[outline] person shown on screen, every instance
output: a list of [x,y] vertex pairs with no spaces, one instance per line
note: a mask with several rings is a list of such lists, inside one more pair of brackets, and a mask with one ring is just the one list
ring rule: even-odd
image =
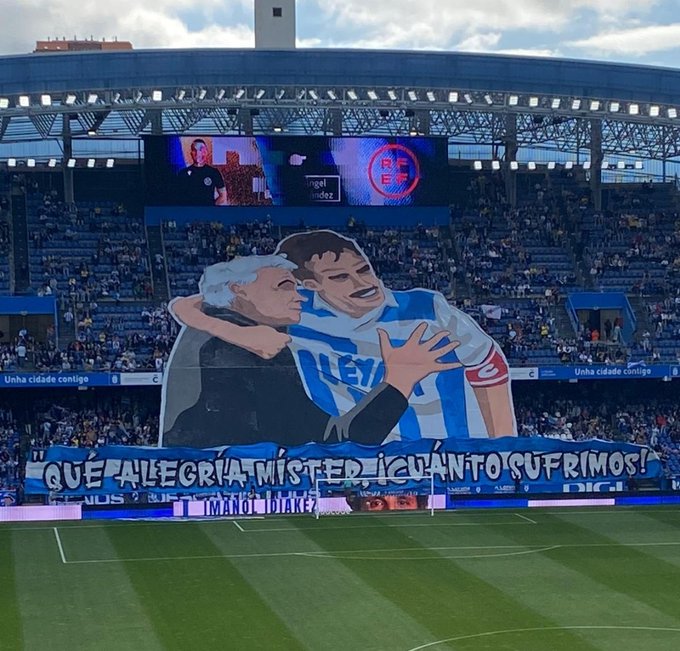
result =
[[[407,407],[409,395],[418,382],[431,373],[458,367],[458,362],[439,363],[439,359],[456,349],[457,341],[440,346],[448,332],[424,339],[424,323],[404,345],[394,348],[386,335],[381,341],[381,353],[385,369],[384,378],[347,411],[325,412],[307,396],[290,350],[286,348],[268,360],[204,332],[185,327],[176,341],[164,380],[162,446],[212,447],[267,442],[298,445],[313,441],[335,443],[345,440],[367,444],[379,444],[397,423]],[[272,328],[278,333],[299,322],[304,297],[299,293],[293,273],[297,265],[280,256],[250,256],[207,267],[200,282],[202,301],[199,309],[216,322],[263,329],[266,335]]]
[[354,495],[345,499],[353,512],[362,511],[362,512],[371,511],[398,511],[423,510],[427,508],[428,504],[428,496],[418,495],[394,495],[366,496]]
[[215,205],[220,206],[227,205],[227,196],[225,184],[221,174],[216,168],[208,164],[209,150],[205,140],[198,138],[191,143],[190,154],[193,163],[179,172],[180,184],[180,202],[185,205]]

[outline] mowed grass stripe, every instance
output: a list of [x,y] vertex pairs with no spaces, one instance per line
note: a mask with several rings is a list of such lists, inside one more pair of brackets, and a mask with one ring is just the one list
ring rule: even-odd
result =
[[[277,558],[249,558],[233,559],[233,565],[306,646],[311,651],[329,651],[344,650],[375,651],[409,649],[431,639],[431,633],[405,611],[385,598],[372,587],[365,584],[355,572],[338,561],[307,556],[292,556]],[[325,550],[311,541],[296,526],[303,528],[328,525],[330,521],[326,520],[319,524],[311,518],[289,520],[285,531],[252,533],[240,533],[239,538],[249,540],[253,552],[266,553],[273,550],[322,554]],[[217,526],[207,523],[202,525],[217,547],[227,554],[235,542]],[[244,529],[255,523],[243,523]]]
[[12,532],[0,527],[0,648],[11,650],[23,648],[23,640],[21,618],[16,590],[15,574],[12,539]]
[[[456,529],[451,527],[445,535],[439,528],[400,528],[395,525],[395,518],[375,516],[377,521],[389,525],[387,532],[375,537],[362,533],[361,549],[387,547],[391,549],[410,549],[403,556],[390,552],[386,560],[352,559],[352,554],[343,554],[337,559],[364,582],[431,632],[432,638],[424,642],[486,631],[533,627],[547,627],[559,625],[554,619],[533,610],[488,582],[472,568],[466,568],[440,556],[438,552],[429,548],[446,535],[449,545],[456,546]],[[340,548],[350,549],[357,544],[352,531],[336,532],[335,540],[330,541],[326,532],[306,529],[303,534],[330,553]],[[486,535],[497,527],[474,527],[475,534],[466,531],[464,544],[486,545]],[[566,632],[562,636],[565,650],[581,649],[585,651],[598,648],[588,645],[574,633]],[[507,648],[486,640],[485,645],[474,648]],[[388,628],[394,623],[384,619],[381,624]],[[460,648],[451,642],[449,648]],[[318,559],[319,564],[328,559]],[[355,556],[366,557],[364,553]]]
[[[628,626],[637,624],[676,628],[678,624],[676,619],[660,613],[656,609],[625,594],[619,594],[609,586],[601,584],[589,576],[562,564],[556,558],[563,550],[539,551],[546,542],[559,543],[559,539],[584,539],[583,532],[571,531],[571,526],[558,520],[536,525],[543,531],[536,541],[527,540],[526,531],[521,536],[518,529],[507,529],[501,540],[496,532],[492,543],[488,540],[480,540],[479,544],[518,545],[515,551],[520,553],[523,545],[529,545],[536,553],[522,555],[480,558],[456,558],[449,561],[480,577],[525,607],[550,619],[558,626]],[[582,630],[569,630],[570,635],[580,637],[581,641],[565,641],[562,634],[551,633],[541,639],[545,649],[576,649],[592,647],[605,650],[619,651],[623,648],[639,648],[621,646],[621,639],[626,640],[626,634],[620,631]],[[645,647],[657,650],[678,648],[679,634],[653,632],[637,632],[635,639],[662,640],[662,645]],[[456,545],[458,541],[444,538],[439,533],[433,542],[437,546]],[[441,556],[464,556],[462,551],[440,550]],[[591,548],[581,547],[573,550],[581,554],[589,554]],[[494,649],[493,644],[502,642],[499,638],[485,641]],[[604,549],[610,554],[615,554],[617,549],[615,545]],[[484,554],[495,553],[494,550],[484,550]],[[527,638],[535,638],[537,634],[533,634]]]
[[[146,649],[158,651],[162,648],[139,603],[123,567],[117,564],[105,565],[64,565],[61,560],[53,529],[37,531],[12,531],[12,550],[15,560],[17,600],[21,611],[25,649],[83,650],[120,651]],[[108,543],[104,530],[98,528],[84,540],[73,534],[62,532],[62,540],[66,555],[77,554],[82,546],[101,547],[100,553],[113,553],[105,548]]]
[[[204,651],[232,649],[297,651],[303,648],[293,634],[242,576],[229,560],[220,558],[193,560],[171,560],[144,562],[122,561],[143,608],[164,648],[172,650],[200,649]],[[119,557],[123,559],[165,557],[218,556],[222,554],[199,526],[164,527],[109,527],[106,532]]]

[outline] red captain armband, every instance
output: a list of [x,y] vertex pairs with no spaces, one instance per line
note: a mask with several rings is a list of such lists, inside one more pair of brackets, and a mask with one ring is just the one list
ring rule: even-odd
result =
[[509,377],[509,372],[507,364],[502,356],[494,347],[490,352],[486,359],[480,364],[473,367],[466,368],[465,372],[465,376],[469,383],[473,387],[490,387],[500,385],[506,383]]

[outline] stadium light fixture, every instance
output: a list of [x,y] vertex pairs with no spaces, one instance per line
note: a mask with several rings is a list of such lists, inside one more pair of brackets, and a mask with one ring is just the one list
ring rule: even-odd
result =
[[598,100],[591,100],[589,106],[590,111],[599,111],[600,109],[600,101]]
[[609,107],[609,111],[613,113],[616,113],[620,111],[620,103],[615,101],[614,102],[610,102]]
[[459,97],[458,92],[454,91],[450,91],[448,97],[449,104],[450,103],[454,103],[458,102]]
[[40,98],[41,104],[44,107],[48,107],[52,105],[52,99],[51,95],[47,94],[42,94]]
[[139,103],[143,98],[143,94],[141,90],[137,90],[134,94],[133,98],[134,100],[134,102]]
[[482,169],[482,161],[476,160],[478,161],[474,161],[473,165],[473,169],[477,171],[481,171]]
[[531,161],[527,163],[527,166],[528,170],[532,171],[536,170],[536,163],[533,161]]
[[409,131],[409,135],[413,137],[416,136],[420,135],[419,134],[418,130],[414,128],[411,128]]
[[19,98],[19,106],[23,108],[28,108],[30,105],[30,97],[27,95],[20,95]]
[[639,105],[635,103],[633,103],[629,105],[628,110],[629,115],[638,115],[639,113]]
[[519,97],[516,95],[510,95],[508,98],[508,105],[511,106],[517,106],[519,101]]
[[557,110],[560,108],[561,104],[561,98],[553,98],[551,103],[551,107],[553,110]]
[[673,119],[677,118],[677,109],[673,107],[671,107],[667,109],[667,114],[668,118]]
[[276,125],[273,127],[273,131],[276,133],[280,133],[284,130],[283,129],[280,125]]
[[529,107],[534,108],[538,107],[539,103],[539,98],[536,96],[531,96],[529,99]]
[[92,128],[87,131],[87,135],[90,137],[95,137],[97,136],[97,132],[96,129],[92,129]]
[[649,108],[649,113],[650,117],[658,117],[660,114],[660,107],[657,105],[651,105]]
[[240,100],[245,96],[246,92],[244,88],[239,88],[234,95],[235,100]]
[[201,88],[198,93],[198,99],[202,101],[203,100],[204,100],[207,94],[207,89],[203,88]]
[[463,96],[466,103],[471,104],[473,103],[473,99],[470,93],[465,93],[464,96]]
[[564,165],[565,170],[569,170],[573,169],[574,164],[573,161],[566,161]]
[[67,168],[73,169],[76,165],[76,159],[72,158],[69,158],[67,162]]
[[73,106],[75,103],[77,98],[75,94],[73,93],[68,93],[65,98],[65,104],[68,106]]
[[496,171],[500,170],[500,161],[496,160],[492,160],[491,164],[492,170]]
[[589,170],[591,167],[591,161],[589,160],[587,160],[583,162],[582,167],[585,170]]
[[601,164],[601,170],[605,170],[609,169],[609,162],[605,159],[604,158]]
[[55,168],[57,164],[57,159],[55,158],[50,158],[48,161],[47,166],[50,168]]
[[434,92],[435,91],[427,91],[426,96],[429,102],[435,102],[436,100],[436,96]]
[[87,103],[90,104],[94,104],[97,102],[98,98],[98,94],[96,93],[89,93],[87,97]]
[[390,101],[396,101],[398,97],[397,93],[394,89],[390,89],[387,91],[387,95]]
[[220,102],[224,97],[226,93],[226,91],[224,88],[220,88],[215,95],[215,99]]
[[184,89],[179,89],[175,96],[177,101],[181,101],[180,102],[184,100],[186,95],[186,90]]
[[550,170],[554,170],[556,166],[556,165],[555,161],[549,161],[547,164],[547,169]]
[[575,97],[572,101],[571,105],[571,109],[575,111],[580,110],[581,106],[581,100]]
[[634,165],[634,169],[638,170],[642,170],[643,168],[643,162],[641,161],[635,161]]
[[17,166],[17,162],[16,158],[9,158],[7,161],[7,166],[10,167],[15,167]]
[[31,168],[35,168],[36,164],[36,160],[33,158],[28,158],[27,161],[27,167]]
[[616,169],[622,170],[626,168],[626,165],[624,161],[618,161],[616,167],[618,168]]
[[415,90],[409,90],[407,94],[408,97],[410,101],[415,102],[418,100],[418,96]]
[[376,91],[372,89],[371,89],[367,91],[367,95],[370,100],[375,101],[378,99],[378,95]]
[[337,96],[336,92],[332,89],[328,89],[327,91],[327,95],[329,99],[333,101],[337,100]]
[[348,98],[352,101],[356,101],[358,99],[358,95],[354,89],[348,89],[347,94]]
[[161,102],[163,99],[163,94],[162,90],[158,89],[157,89],[152,90],[151,98],[152,96],[152,101],[157,102]]
[[255,94],[255,98],[258,100],[261,100],[264,96],[266,94],[266,90],[261,88],[257,90]]
[[0,97],[0,109],[7,109],[9,106],[9,99],[5,97]]
[[87,167],[91,169],[95,167],[96,162],[94,158],[89,158],[87,161]]
[[112,97],[112,103],[117,103],[119,102],[121,98],[121,94],[120,92],[116,92]]
[[494,102],[493,99],[491,95],[487,93],[487,94],[484,95],[484,99],[488,106],[489,105],[493,105]]
[[105,165],[107,169],[110,169],[114,167],[115,161],[113,158],[108,158]]
[[276,90],[275,95],[275,99],[278,100],[282,100],[285,95],[285,89],[281,88]]
[[510,164],[510,170],[514,171],[518,170],[519,166],[518,162],[516,161],[511,161]]

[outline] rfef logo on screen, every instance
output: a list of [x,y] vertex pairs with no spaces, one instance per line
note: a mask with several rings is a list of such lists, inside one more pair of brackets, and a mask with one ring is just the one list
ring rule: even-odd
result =
[[368,174],[370,182],[375,191],[387,198],[394,199],[401,199],[410,195],[416,188],[420,180],[420,166],[416,154],[406,146],[398,144],[388,144],[379,148],[372,156],[368,168]]

